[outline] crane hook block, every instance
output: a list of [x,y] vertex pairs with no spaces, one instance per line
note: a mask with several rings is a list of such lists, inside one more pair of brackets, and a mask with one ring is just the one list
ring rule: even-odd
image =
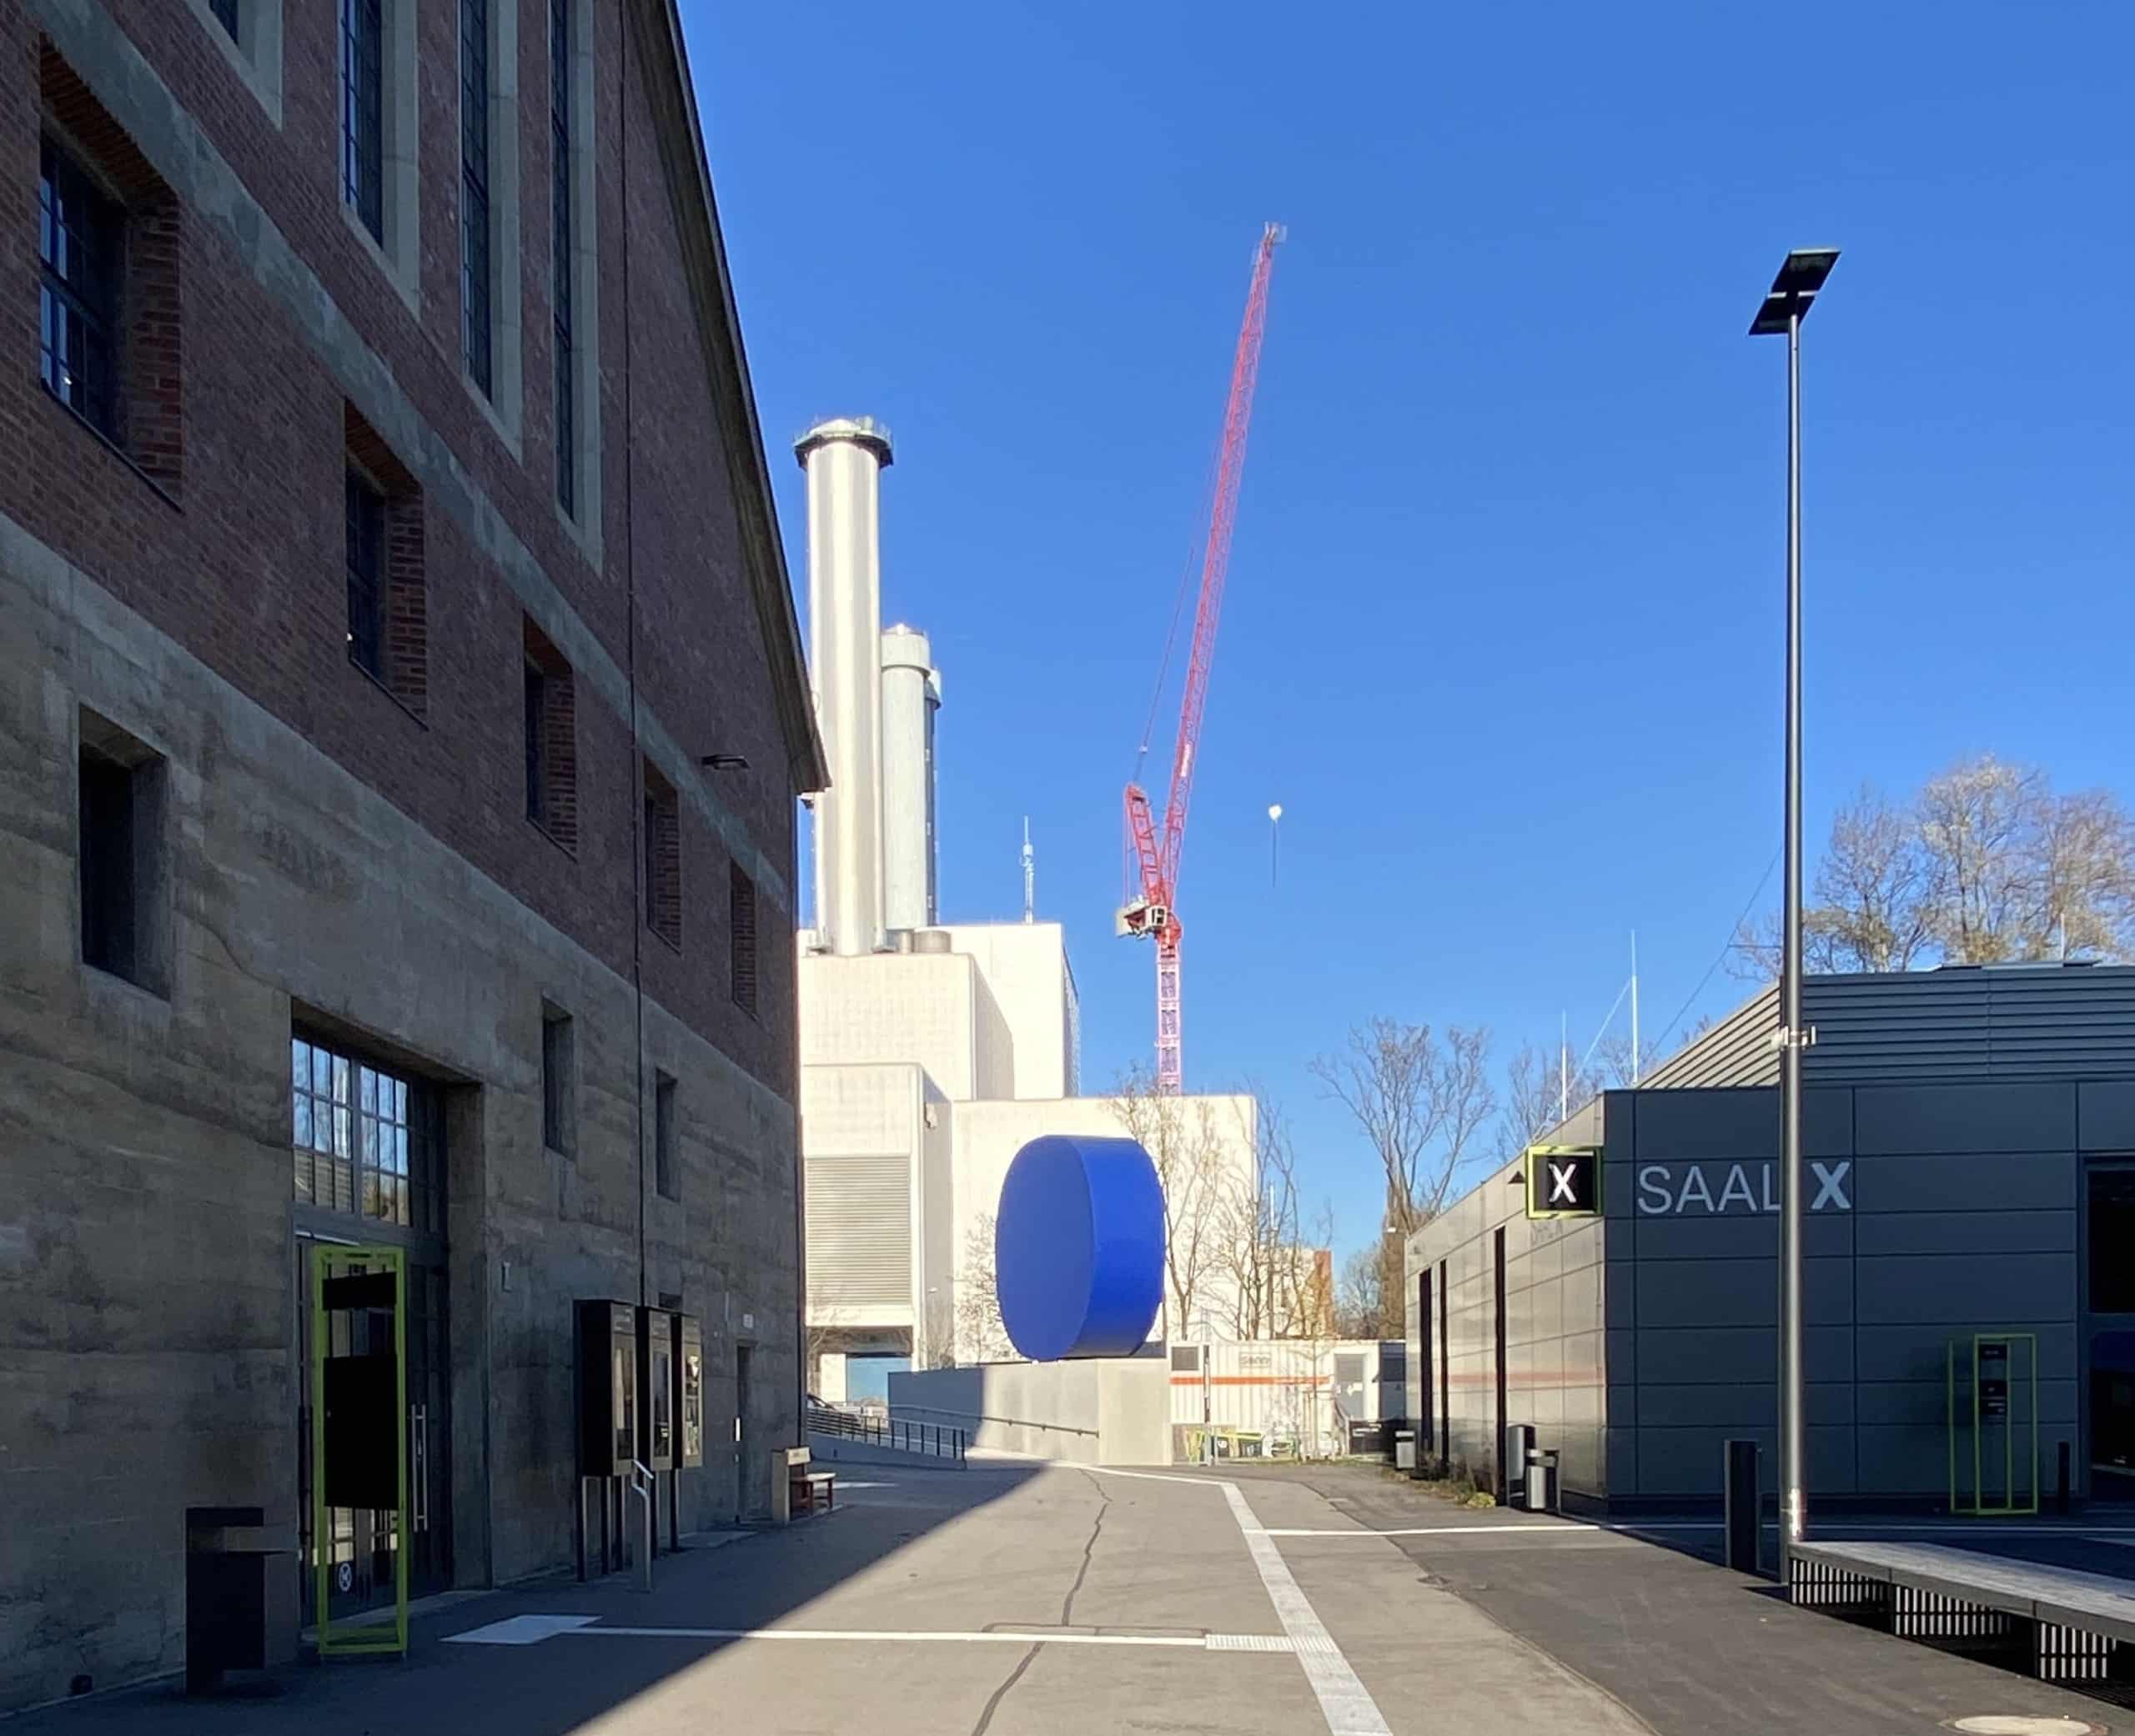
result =
[[1029,1141],[1015,1156],[1003,1184],[996,1223],[996,1289],[1003,1324],[1017,1352],[1040,1362],[1131,1355],[1143,1347],[1157,1317],[1163,1287],[1163,1203],[1156,1168],[1141,1144],[1127,1138],[1052,1135]]

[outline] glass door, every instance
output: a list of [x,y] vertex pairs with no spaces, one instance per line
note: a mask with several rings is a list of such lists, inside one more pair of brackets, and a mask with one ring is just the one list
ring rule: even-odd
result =
[[2088,1460],[2092,1498],[2102,1501],[2135,1502],[2135,1162],[2093,1164],[2087,1168],[2085,1225],[2087,1267],[2086,1334]]

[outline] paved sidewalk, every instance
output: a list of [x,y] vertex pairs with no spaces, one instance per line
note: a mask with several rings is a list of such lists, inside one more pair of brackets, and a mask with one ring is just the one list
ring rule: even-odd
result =
[[1786,1604],[1775,1586],[1634,1535],[1500,1509],[1460,1509],[1374,1466],[1238,1469],[1240,1482],[1265,1513],[1337,1512],[1326,1535],[1280,1539],[1300,1573],[1318,1562],[1395,1552],[1447,1591],[1620,1703],[1661,1736],[1889,1736],[1896,1731],[1932,1732],[1947,1719],[1991,1713],[2062,1716],[2118,1728],[2135,1728],[2135,1716],[2105,1702]]

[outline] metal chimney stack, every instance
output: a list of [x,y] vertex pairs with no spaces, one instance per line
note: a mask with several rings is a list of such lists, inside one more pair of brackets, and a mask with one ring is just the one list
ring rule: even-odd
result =
[[933,926],[937,919],[934,758],[935,715],[941,701],[938,673],[932,666],[930,642],[923,633],[899,623],[882,634],[884,898],[887,923],[890,930],[915,930]]
[[881,821],[882,686],[880,616],[879,475],[893,459],[888,432],[869,418],[828,419],[810,429],[796,444],[796,453],[807,476],[811,660],[818,722],[827,750],[831,785],[816,803],[816,911],[820,941],[833,953],[849,956],[872,952],[885,944],[883,836]]

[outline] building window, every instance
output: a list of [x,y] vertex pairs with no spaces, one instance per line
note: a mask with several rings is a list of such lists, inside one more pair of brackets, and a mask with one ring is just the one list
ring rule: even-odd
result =
[[433,1093],[400,1071],[372,1065],[334,1044],[292,1034],[291,1045],[293,1194],[298,1202],[385,1226],[433,1232],[440,1227],[441,1205],[435,1190],[436,1102]]
[[48,128],[40,149],[40,371],[48,389],[168,494],[175,494],[183,468],[181,247],[182,206],[136,144],[48,42],[40,50],[40,94]]
[[523,702],[526,813],[530,820],[563,848],[575,851],[576,845],[575,687],[570,666],[545,635],[529,620],[524,625]]
[[679,1180],[677,1163],[676,1101],[676,1080],[663,1072],[656,1075],[655,1107],[655,1153],[656,1187],[660,1196],[671,1201],[679,1199]]
[[59,399],[108,437],[118,438],[116,378],[123,226],[122,211],[63,148],[48,136],[42,143],[40,198],[42,369],[44,383]]
[[384,500],[383,495],[357,470],[350,467],[345,475],[348,646],[350,660],[375,679],[384,678]]
[[671,946],[679,950],[682,941],[681,873],[679,802],[676,789],[648,761],[643,765],[643,839],[646,926]]
[[340,0],[341,110],[341,164],[343,198],[374,239],[384,242],[384,179],[385,111],[384,81],[384,39],[383,8],[386,0]]
[[556,490],[559,505],[567,515],[576,515],[577,428],[575,364],[573,331],[573,292],[575,228],[572,69],[574,0],[550,0],[552,239],[552,305],[555,359]]
[[80,906],[80,951],[83,964],[160,996],[168,996],[170,937],[162,844],[167,783],[163,756],[117,725],[84,708],[79,714],[78,770],[78,887]]
[[756,889],[752,880],[736,865],[730,865],[730,928],[731,954],[731,997],[737,1005],[753,1016],[758,1008],[758,974]]
[[460,0],[461,219],[462,258],[463,357],[469,376],[485,396],[492,391],[491,281],[490,9],[489,0]]
[[217,21],[221,24],[234,42],[239,40],[240,34],[239,0],[208,0],[209,9]]
[[543,1006],[541,1070],[543,1143],[547,1149],[569,1157],[575,1151],[575,1026],[570,1016],[545,1001]]
[[352,663],[371,676],[419,720],[425,715],[427,694],[427,600],[423,492],[412,474],[352,405],[344,404],[344,505],[349,656]]

